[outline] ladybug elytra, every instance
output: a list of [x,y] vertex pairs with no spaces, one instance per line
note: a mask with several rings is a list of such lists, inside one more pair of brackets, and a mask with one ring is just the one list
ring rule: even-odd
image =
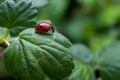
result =
[[53,33],[54,31],[54,29],[50,23],[46,22],[41,22],[37,24],[35,30],[35,32],[40,33]]

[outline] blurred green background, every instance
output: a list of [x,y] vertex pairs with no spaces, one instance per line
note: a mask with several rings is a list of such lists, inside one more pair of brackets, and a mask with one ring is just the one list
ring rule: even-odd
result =
[[[52,23],[56,30],[57,30],[64,35],[69,38],[72,43],[75,44],[80,43],[85,45],[89,48],[90,48],[93,53],[94,51],[94,53],[98,51],[103,47],[115,41],[120,39],[120,17],[120,0],[47,0],[40,0],[41,4],[41,6],[44,4],[47,4],[46,5],[42,7],[39,7],[37,8],[39,12],[37,17],[34,19],[38,22],[43,21],[48,21]],[[36,3],[39,3],[39,0],[32,0]],[[4,72],[0,72],[0,77],[1,76],[5,76],[2,74]],[[5,0],[0,0],[0,2],[4,1]],[[0,68],[1,69],[3,69],[5,67],[1,66],[3,68]],[[2,61],[0,64],[3,64]],[[2,80],[1,78],[0,80]]]
[[58,31],[66,36],[70,39],[73,44],[76,43],[80,43],[84,44],[90,48],[93,52],[95,52],[102,48],[103,46],[107,45],[117,39],[119,39],[119,29],[120,23],[119,25],[120,19],[120,0],[49,0],[49,2],[46,6],[39,8],[38,7],[39,13],[36,19],[39,23],[40,20],[45,21],[50,21]]

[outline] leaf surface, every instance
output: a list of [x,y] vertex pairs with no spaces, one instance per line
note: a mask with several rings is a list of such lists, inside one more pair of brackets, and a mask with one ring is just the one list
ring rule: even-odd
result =
[[119,72],[120,68],[120,56],[119,58],[120,54],[120,42],[118,41],[119,42],[115,42],[111,44],[106,47],[104,47],[101,51],[96,54],[96,60],[99,67],[97,68],[100,70],[100,74],[102,78],[102,80],[120,80],[119,74],[120,76],[120,70]]
[[10,74],[16,78],[20,78],[22,80],[44,80],[44,75],[46,75],[50,77],[58,80],[63,78],[67,76],[71,73],[74,66],[73,64],[72,57],[68,49],[71,45],[70,41],[65,37],[59,33],[56,32],[51,35],[47,34],[39,34],[35,33],[34,29],[28,29],[24,31],[23,31],[9,47],[5,50],[4,55],[4,61],[7,69],[9,73]]
[[0,6],[0,26],[10,28],[21,26],[22,27],[32,27],[36,25],[36,23],[30,19],[34,18],[37,14],[37,11],[35,7],[34,7],[30,1],[22,0],[21,0],[16,3],[12,0],[7,0],[5,1]]
[[72,73],[68,78],[67,80],[95,80],[94,74],[92,68],[88,65],[83,64],[77,61],[73,62],[75,63],[75,67]]
[[92,52],[85,46],[81,44],[77,44],[73,45],[70,49],[70,50],[73,56],[74,60],[84,63],[90,63],[93,57]]

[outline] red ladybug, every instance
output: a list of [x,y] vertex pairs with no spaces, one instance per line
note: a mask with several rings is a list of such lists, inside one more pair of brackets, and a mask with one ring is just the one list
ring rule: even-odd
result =
[[53,33],[54,31],[54,29],[50,23],[46,22],[41,22],[37,24],[35,30],[35,32],[40,33]]

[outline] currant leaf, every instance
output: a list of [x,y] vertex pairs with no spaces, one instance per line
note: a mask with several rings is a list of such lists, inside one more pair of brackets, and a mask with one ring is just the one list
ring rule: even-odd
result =
[[94,70],[91,68],[91,66],[81,63],[77,61],[74,61],[75,65],[75,67],[71,75],[67,78],[64,80],[95,80]]
[[23,31],[9,47],[5,50],[4,55],[4,62],[7,70],[11,76],[12,76],[18,79],[19,77],[20,79],[21,80],[44,80],[44,79],[43,75],[47,75],[49,77],[53,79],[60,80],[64,78],[70,74],[71,73],[74,66],[72,59],[72,57],[69,51],[69,48],[71,45],[70,41],[65,37],[59,33],[57,32],[52,33],[54,34],[37,34],[34,29],[28,29],[24,31]]
[[70,53],[71,51],[74,61],[75,67],[72,72],[70,76],[65,79],[66,80],[95,80],[94,70],[92,66],[91,65],[94,57],[93,54],[85,45],[81,44],[76,44],[72,45],[72,47],[70,49]]
[[48,0],[29,0],[32,1],[35,6],[38,7],[42,7],[48,4]]
[[18,26],[23,27],[32,27],[36,25],[36,23],[30,19],[34,18],[37,14],[37,10],[36,9],[30,1],[22,0],[21,0],[16,3],[15,4],[14,0],[7,0],[3,2],[0,6],[0,26],[10,28],[8,29],[15,27],[20,27]]
[[119,78],[120,72],[119,73],[120,67],[120,57],[119,59],[120,53],[120,42],[119,41],[115,41],[117,42],[114,42],[100,50],[96,55],[95,57],[98,68],[99,71],[101,76],[102,80],[120,80],[120,76]]
[[75,61],[78,61],[82,63],[89,64],[91,63],[93,59],[93,55],[91,51],[85,46],[81,44],[74,44],[76,45],[72,45],[71,49],[70,47],[70,52],[71,52],[73,57]]

